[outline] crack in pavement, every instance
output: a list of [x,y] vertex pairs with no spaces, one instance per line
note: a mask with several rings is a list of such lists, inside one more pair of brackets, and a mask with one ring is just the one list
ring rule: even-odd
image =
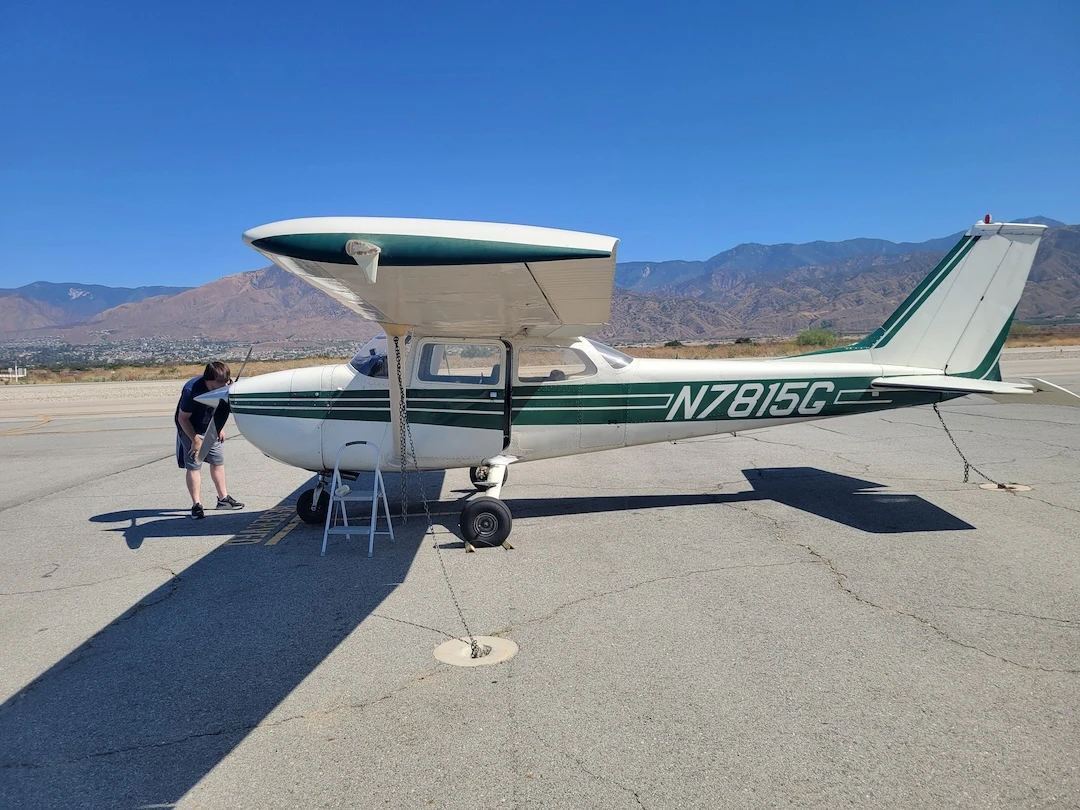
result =
[[0,505],[0,514],[16,507],[28,505],[80,487],[99,485],[108,478],[168,460],[175,459],[175,452],[162,457],[156,457],[144,462],[140,462],[132,466],[97,475],[92,485],[84,480],[44,492],[35,497],[4,505]]
[[[1000,439],[1009,439],[1020,441],[1013,434],[1005,433],[998,434],[972,428],[959,428],[951,426],[947,429],[953,433],[976,434],[980,436],[987,436]],[[1059,454],[1072,452],[1080,448],[1075,448],[1055,442],[1043,440],[1029,436],[1022,439],[1025,444],[1037,443],[1056,450]],[[905,425],[935,431],[941,431],[941,423],[931,424],[925,424],[903,420],[889,419],[882,415],[881,420],[892,425]],[[957,412],[948,412],[950,417],[957,415]],[[1068,427],[1071,425],[1062,425]]]
[[160,566],[173,576],[158,589],[165,588],[163,594],[153,602],[140,601],[128,609],[77,647],[51,668],[34,679],[19,691],[4,705],[0,707],[0,715],[11,710],[20,701],[33,693],[47,677],[52,679],[77,665],[94,646],[97,641],[104,633],[129,620],[145,610],[163,603],[172,597],[178,591],[182,578],[170,569]]
[[516,624],[511,625],[507,630],[512,630],[518,627],[528,627],[547,622],[565,610],[578,606],[586,602],[601,599],[635,590],[655,583],[685,579],[694,576],[731,570],[778,567],[812,564],[808,561],[794,560],[790,561],[771,563],[753,563],[715,567],[690,571],[648,579],[622,587],[581,597],[560,605],[546,614],[528,619]]
[[1076,620],[1057,617],[1050,617],[989,607],[978,607],[962,605],[946,604],[945,607],[949,607],[964,610],[988,612],[993,612],[1022,617],[1030,618],[1042,621],[1046,621],[1063,623],[1069,625],[1076,623]]
[[760,443],[795,448],[809,452],[821,452],[833,454],[836,452],[826,449],[808,448],[799,443],[784,442],[778,441],[772,441],[756,436],[750,436],[742,434],[738,437]]
[[1059,504],[1044,499],[1025,492],[1017,492],[1009,494],[1028,500],[1034,501],[1070,512],[1076,513],[1080,514],[1080,509]]
[[545,747],[569,761],[585,774],[597,782],[610,784],[631,795],[642,810],[647,810],[639,791],[612,778],[593,771],[579,758],[561,749],[547,740],[529,723],[523,721],[522,726],[538,740]]
[[809,545],[784,538],[783,527],[780,520],[756,511],[746,505],[733,504],[724,505],[745,511],[772,522],[776,532],[773,540],[786,546],[801,548],[825,566],[834,576],[837,587],[857,601],[867,606],[888,614],[905,616],[914,620],[937,635],[955,645],[978,652],[988,657],[1026,670],[1067,674],[1080,674],[1080,669],[1046,667],[1034,664],[1029,664],[987,651],[975,645],[964,642],[951,636],[948,632],[931,621],[915,613],[879,604],[861,595],[845,584],[848,578],[847,574],[839,570],[829,558]]
[[455,639],[460,637],[451,634],[443,630],[418,623],[378,613],[373,611],[370,616],[388,621],[410,626],[430,631],[446,637],[448,639]]
[[1053,420],[1049,419],[1039,419],[1017,418],[1000,415],[976,413],[972,413],[964,411],[955,411],[949,410],[948,413],[972,418],[994,420],[1004,422],[1031,423],[1049,424],[1064,427],[1075,427],[1077,423],[1073,422]]
[[[124,574],[88,582],[31,590],[4,592],[0,592],[0,597],[5,597],[53,593],[82,588],[92,587],[141,575],[151,571],[164,570],[173,576],[177,576],[168,565],[188,558],[180,556],[169,563],[153,565],[146,568],[141,568]],[[50,576],[60,568],[59,564],[52,563],[55,567],[50,573],[42,576],[41,579]]]

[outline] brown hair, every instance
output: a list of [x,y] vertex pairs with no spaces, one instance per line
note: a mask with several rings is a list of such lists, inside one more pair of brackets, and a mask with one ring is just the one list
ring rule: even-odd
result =
[[231,379],[231,372],[229,366],[225,363],[221,361],[214,361],[206,365],[203,375],[203,380],[210,381],[225,382]]

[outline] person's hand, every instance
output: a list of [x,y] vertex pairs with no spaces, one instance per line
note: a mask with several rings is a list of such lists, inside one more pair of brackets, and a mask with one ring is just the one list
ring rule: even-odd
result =
[[224,442],[226,438],[224,432],[220,431],[218,435],[218,441],[220,442]]
[[193,439],[191,445],[191,450],[190,455],[193,459],[197,457],[201,447],[202,441],[202,436],[196,434]]

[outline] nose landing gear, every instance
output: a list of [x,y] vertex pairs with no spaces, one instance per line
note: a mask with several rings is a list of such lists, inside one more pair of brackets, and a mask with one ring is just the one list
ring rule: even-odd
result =
[[297,514],[304,523],[321,525],[325,523],[329,505],[329,493],[325,490],[329,482],[327,476],[320,474],[315,487],[300,494],[296,506]]

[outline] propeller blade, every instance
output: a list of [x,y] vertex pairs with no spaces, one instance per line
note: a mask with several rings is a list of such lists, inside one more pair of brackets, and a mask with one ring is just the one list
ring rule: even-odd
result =
[[238,381],[241,377],[251,356],[253,349],[256,344],[253,343],[250,347],[237,375],[233,378],[232,382]]
[[195,397],[196,401],[213,408],[213,417],[203,436],[197,460],[202,463],[209,454],[231,413],[229,401],[229,391],[232,384],[238,381],[246,368],[256,344],[251,344],[237,375],[225,386]]
[[213,416],[207,428],[202,437],[202,442],[196,459],[203,463],[216,442],[231,412],[228,398],[230,386],[226,386],[195,397],[195,400],[213,409]]

